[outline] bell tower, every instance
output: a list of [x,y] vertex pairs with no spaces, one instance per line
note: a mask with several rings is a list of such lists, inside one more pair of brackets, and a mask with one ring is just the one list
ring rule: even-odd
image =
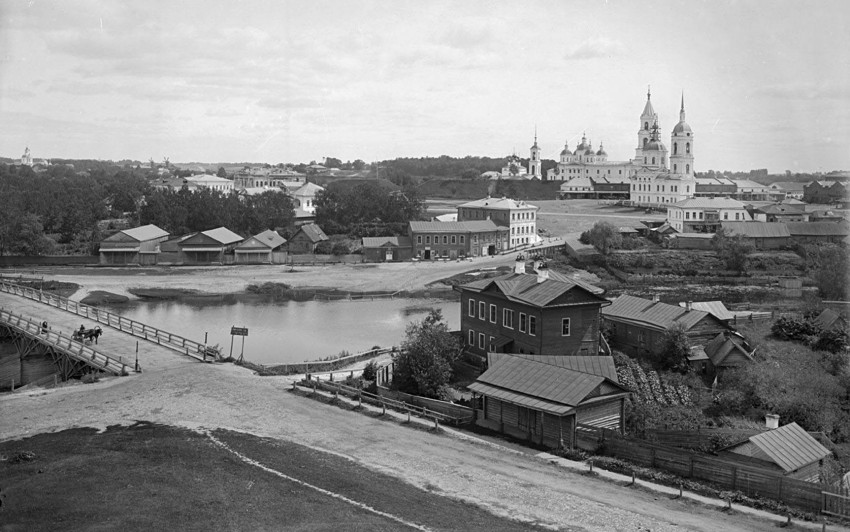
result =
[[636,159],[643,161],[644,154],[643,151],[646,145],[651,139],[653,125],[658,122],[658,116],[653,107],[651,101],[651,91],[648,85],[646,104],[640,118],[640,125],[638,133],[638,145],[636,149]]
[[537,141],[537,132],[535,127],[534,143],[530,150],[529,168],[528,171],[531,179],[542,179],[541,170],[540,150]]
[[671,136],[671,147],[670,166],[672,174],[684,177],[693,177],[694,173],[694,135],[692,130],[685,120],[684,95],[682,94],[679,122],[674,127]]

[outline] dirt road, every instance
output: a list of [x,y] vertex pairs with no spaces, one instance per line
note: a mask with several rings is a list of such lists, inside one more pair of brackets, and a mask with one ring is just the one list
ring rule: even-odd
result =
[[[140,420],[193,428],[227,428],[301,444],[348,458],[368,468],[400,478],[416,486],[478,505],[498,514],[558,527],[582,527],[588,530],[650,530],[657,531],[702,530],[774,530],[774,524],[742,515],[727,515],[705,507],[623,487],[561,469],[530,455],[515,453],[453,437],[414,430],[361,415],[354,414],[289,393],[288,378],[257,377],[248,370],[228,364],[201,364],[144,341],[140,347],[143,373],[94,383],[50,390],[0,396],[0,440],[83,426],[103,427]],[[75,328],[79,317],[6,294],[0,294],[0,306],[47,320],[55,327]],[[108,349],[108,341],[123,333],[111,329],[102,338],[100,348]]]

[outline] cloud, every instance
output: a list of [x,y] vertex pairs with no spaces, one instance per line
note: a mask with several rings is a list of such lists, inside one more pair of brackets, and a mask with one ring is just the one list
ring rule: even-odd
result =
[[610,39],[603,37],[587,38],[582,42],[565,53],[564,58],[569,61],[586,60],[600,58],[608,58],[622,54],[625,50],[625,46],[619,41]]
[[753,89],[752,95],[756,97],[764,97],[780,99],[809,100],[822,100],[824,99],[845,101],[850,100],[850,84],[844,84],[824,81],[822,82],[794,82],[782,84],[776,84],[760,86]]

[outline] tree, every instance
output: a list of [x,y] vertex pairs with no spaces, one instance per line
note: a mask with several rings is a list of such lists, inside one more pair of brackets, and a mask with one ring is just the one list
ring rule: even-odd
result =
[[433,310],[420,322],[411,322],[406,328],[406,338],[402,344],[400,352],[394,355],[393,387],[404,392],[433,398],[445,398],[445,386],[449,381],[453,373],[453,367],[460,353],[460,345],[456,338],[449,332],[447,324],[442,321],[442,314],[440,310]]
[[462,180],[463,179],[473,180],[478,178],[482,175],[480,171],[474,168],[469,168],[462,171],[460,176]]
[[608,255],[611,249],[618,248],[622,241],[622,238],[617,228],[608,222],[596,222],[590,230],[583,233],[580,238],[582,242],[592,245],[604,255]]
[[359,159],[356,159],[352,164],[352,166],[353,170],[357,171],[361,171],[365,168],[366,164],[363,160]]
[[682,323],[676,323],[666,330],[662,338],[662,347],[661,351],[657,353],[657,362],[662,369],[676,371],[682,373],[687,373],[690,369],[688,358],[691,353],[691,346],[687,331]]
[[737,271],[740,273],[745,272],[748,265],[749,256],[755,249],[754,245],[741,235],[729,236],[724,229],[719,229],[712,239],[712,245],[717,253],[725,262],[728,269]]
[[222,166],[220,166],[217,171],[216,175],[218,176],[216,177],[227,178],[227,173],[224,167]]

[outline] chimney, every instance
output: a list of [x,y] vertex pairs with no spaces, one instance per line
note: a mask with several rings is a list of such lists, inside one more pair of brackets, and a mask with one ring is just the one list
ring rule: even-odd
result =
[[516,258],[514,273],[517,274],[525,274],[525,259],[522,254],[518,254]]
[[686,306],[686,311],[688,311],[688,312],[692,310],[692,301],[687,301]]
[[658,303],[656,302],[660,302],[660,296],[657,294],[653,294],[652,301]]
[[548,268],[544,262],[536,269],[537,275],[537,283],[541,283],[549,279],[549,273]]
[[771,414],[765,414],[766,428],[770,430],[779,428],[779,415]]

